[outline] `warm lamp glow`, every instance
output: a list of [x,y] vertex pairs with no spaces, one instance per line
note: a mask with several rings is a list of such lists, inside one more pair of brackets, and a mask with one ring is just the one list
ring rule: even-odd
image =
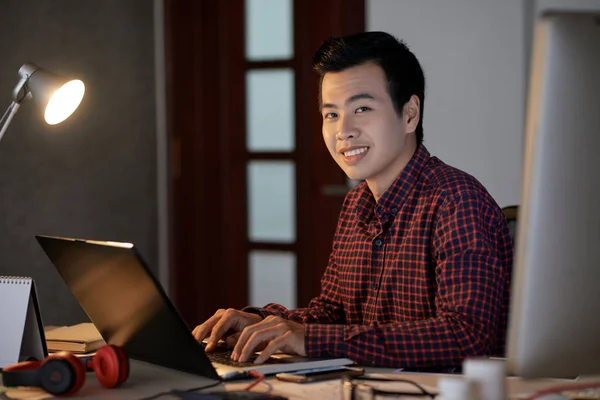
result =
[[70,116],[79,106],[84,95],[85,87],[81,80],[70,80],[38,67],[31,63],[25,63],[19,70],[20,79],[13,91],[13,100],[4,114],[0,119],[0,141],[23,101],[33,99],[44,112],[45,121],[52,126],[62,122]]
[[59,88],[51,97],[46,107],[44,115],[46,122],[51,125],[58,124],[66,119],[76,110],[83,98],[85,90],[85,86],[81,80],[71,80]]

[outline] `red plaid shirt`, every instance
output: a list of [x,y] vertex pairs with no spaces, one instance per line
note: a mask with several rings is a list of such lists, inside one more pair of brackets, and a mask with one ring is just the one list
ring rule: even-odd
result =
[[485,189],[475,178],[442,162],[429,154],[425,147],[419,146],[412,158],[396,180],[377,202],[364,182],[353,188],[346,197],[340,215],[328,266],[322,278],[320,296],[312,300],[307,308],[288,310],[281,305],[271,304],[256,310],[264,316],[275,315],[306,324],[305,348],[309,357],[348,357],[360,364],[390,367],[438,367],[459,365],[466,357],[478,355],[503,355],[505,343],[513,249],[508,227],[502,211]]

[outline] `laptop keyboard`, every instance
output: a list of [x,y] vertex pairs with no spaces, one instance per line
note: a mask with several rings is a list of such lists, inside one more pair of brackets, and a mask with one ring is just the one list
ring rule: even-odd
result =
[[[255,366],[254,361],[258,355],[254,354],[245,362],[238,362],[231,359],[232,349],[229,348],[222,345],[217,345],[214,351],[205,353],[211,362],[216,363],[222,364],[235,367],[244,367]],[[268,359],[267,363],[270,364],[278,363],[278,360],[271,357]],[[203,343],[203,347],[206,347],[205,343]]]
[[215,363],[224,364],[230,366],[239,367],[243,367],[254,366],[253,362],[257,356],[254,355],[250,357],[249,361],[243,362],[238,362],[231,359],[231,355],[232,351],[228,350],[226,351],[218,351],[206,353],[207,356],[211,362]]

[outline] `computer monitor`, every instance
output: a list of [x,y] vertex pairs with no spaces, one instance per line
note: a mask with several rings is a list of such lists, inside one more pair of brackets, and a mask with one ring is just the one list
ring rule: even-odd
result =
[[600,373],[600,9],[597,13],[547,12],[538,19],[534,38],[527,115],[523,192],[517,227],[517,236],[508,338],[507,365],[509,373],[524,377],[569,377]]

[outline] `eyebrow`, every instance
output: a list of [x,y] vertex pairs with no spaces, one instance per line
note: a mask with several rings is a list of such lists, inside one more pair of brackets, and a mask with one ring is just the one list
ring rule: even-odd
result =
[[[347,99],[345,103],[346,105],[358,100],[365,99],[375,100],[374,96],[368,93],[360,93],[352,96]],[[337,109],[337,105],[330,103],[325,103],[320,106],[320,109],[329,108]]]

